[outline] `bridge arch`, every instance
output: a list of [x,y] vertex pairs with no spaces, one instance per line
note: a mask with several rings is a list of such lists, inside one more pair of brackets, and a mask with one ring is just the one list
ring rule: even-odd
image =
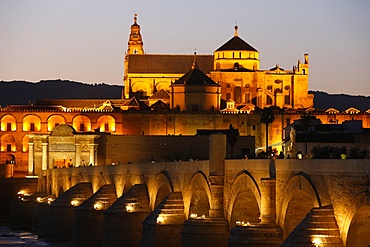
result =
[[183,194],[184,205],[186,218],[188,219],[191,214],[195,214],[199,216],[203,216],[208,217],[211,203],[211,190],[206,176],[203,172],[199,171],[192,175],[189,186],[187,192]]
[[261,193],[257,183],[252,175],[248,171],[244,171],[237,175],[237,176],[231,187],[229,200],[227,208],[227,214],[226,216],[229,223],[230,229],[234,227],[236,221],[241,221],[253,223],[259,223],[260,221]]
[[322,207],[321,202],[316,187],[313,182],[309,175],[308,175],[303,172],[298,172],[290,177],[288,181],[282,190],[280,190],[284,192],[280,201],[279,213],[277,215],[277,219],[278,223],[283,230],[283,237],[285,240],[294,229],[306,216],[310,212],[312,208],[317,207]]
[[156,175],[154,183],[149,183],[148,186],[148,195],[149,193],[151,199],[150,202],[151,209],[154,210],[168,195],[169,194],[174,191],[170,176],[167,171],[162,171]]
[[370,245],[370,234],[369,236],[370,228],[370,192],[366,191],[359,194],[353,199],[352,203],[347,211],[347,213],[344,218],[343,226],[341,230],[341,235],[345,246],[366,246]]
[[96,193],[101,188],[105,185],[108,184],[107,179],[107,175],[102,172],[100,172],[100,173],[93,176],[90,180],[90,181],[92,185],[93,193]]

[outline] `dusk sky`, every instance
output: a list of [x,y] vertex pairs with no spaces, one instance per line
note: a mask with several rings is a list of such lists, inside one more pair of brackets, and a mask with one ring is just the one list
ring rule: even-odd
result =
[[309,89],[328,92],[370,96],[370,0],[307,0],[264,0],[258,1],[236,0],[223,1],[199,0],[152,1],[146,0],[112,0],[108,1],[82,0],[33,0],[0,0],[0,80],[23,80],[35,82],[47,79],[65,79],[88,83],[103,83],[115,85],[123,85],[123,59],[134,14],[138,13],[138,22],[141,26],[145,52],[149,54],[193,54],[195,47],[198,54],[211,54],[233,36],[235,23],[239,26],[239,36],[259,51],[262,70],[267,70],[278,64],[283,68],[291,70],[298,60],[304,61],[303,54],[308,52],[310,65],[309,80]]

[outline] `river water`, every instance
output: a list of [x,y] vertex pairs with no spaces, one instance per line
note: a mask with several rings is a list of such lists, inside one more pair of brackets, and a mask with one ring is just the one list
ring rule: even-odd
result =
[[48,242],[38,239],[38,235],[30,232],[18,230],[13,230],[6,226],[0,226],[0,246],[23,247],[34,247],[38,246],[47,247],[69,247],[70,245],[71,244],[56,242],[58,243],[52,242]]

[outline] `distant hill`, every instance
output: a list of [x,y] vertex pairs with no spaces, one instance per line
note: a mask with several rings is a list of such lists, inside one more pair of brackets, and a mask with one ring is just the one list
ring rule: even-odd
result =
[[368,96],[354,96],[343,94],[329,94],[324,92],[316,91],[309,91],[309,93],[314,94],[314,107],[317,109],[327,109],[332,107],[340,111],[343,111],[351,107],[354,107],[362,111],[366,111],[366,110],[370,109],[370,97]]
[[[4,81],[0,81],[0,104],[3,108],[8,105],[25,105],[30,103],[34,103],[36,99],[117,99],[121,98],[123,86],[100,84],[89,84],[65,80],[42,80],[42,81],[35,83],[23,81],[12,81],[8,82]],[[370,96],[354,96],[342,94],[330,94],[318,91],[309,91],[315,96],[314,101],[314,107],[318,109],[327,109],[331,107],[342,111],[351,107],[354,107],[362,111],[370,109]]]
[[39,82],[35,83],[23,81],[12,81],[10,82],[0,81],[0,105],[3,107],[9,105],[23,105],[35,102],[36,99],[117,99],[121,98],[123,86],[116,86],[104,84],[88,84],[65,80],[43,80]]

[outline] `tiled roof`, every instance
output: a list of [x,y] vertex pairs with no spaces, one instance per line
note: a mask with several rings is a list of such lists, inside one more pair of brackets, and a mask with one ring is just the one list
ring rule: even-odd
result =
[[166,104],[160,100],[157,101],[157,102],[150,106],[151,109],[156,111],[161,110],[169,110],[169,108],[170,108],[168,104]]
[[232,38],[219,48],[215,51],[224,51],[235,50],[239,51],[244,50],[258,52],[258,51],[238,36],[235,36]]
[[164,99],[168,99],[169,101],[170,97],[169,93],[162,89],[161,90],[157,92],[151,96],[150,95],[149,100],[155,100]]
[[[109,99],[44,99],[42,100],[36,100],[36,101],[35,105],[40,106],[53,106],[57,105],[67,107],[75,107],[79,108],[90,107],[97,107],[102,105]],[[128,100],[116,99],[110,99],[109,100],[112,105],[118,106],[124,104],[125,100],[126,102]]]
[[179,85],[183,84],[188,85],[205,85],[220,86],[210,78],[199,69],[195,69],[197,68],[193,69],[192,69],[186,73],[186,74],[176,81],[174,83],[175,85]]
[[65,108],[63,106],[59,105],[54,105],[50,106],[50,105],[45,106],[31,105],[10,105],[0,109],[2,110],[0,111],[64,111]]
[[[130,54],[128,57],[128,73],[147,73],[170,74],[184,74],[190,69],[193,62],[194,56],[192,55],[157,55],[151,54],[139,55]],[[204,73],[209,74],[211,70],[213,70],[213,55],[197,55],[197,60],[198,66]]]

